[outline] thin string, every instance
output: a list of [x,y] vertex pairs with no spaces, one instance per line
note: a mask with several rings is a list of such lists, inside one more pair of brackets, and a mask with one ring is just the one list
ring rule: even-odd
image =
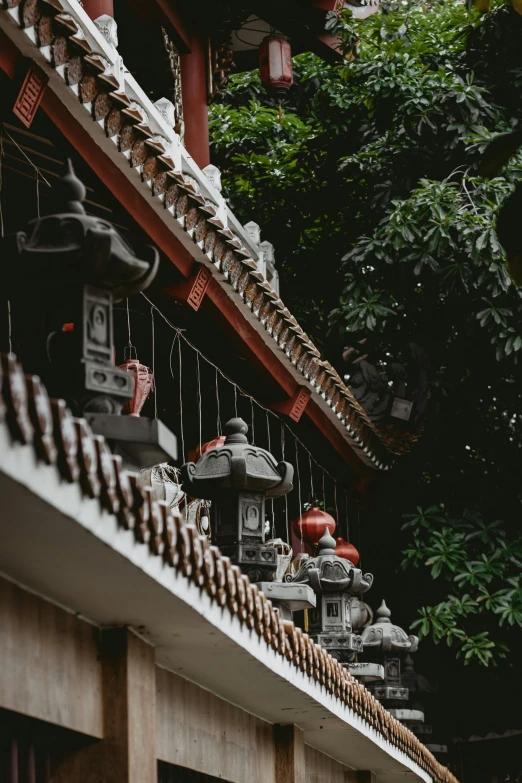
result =
[[222,431],[221,418],[220,413],[220,409],[219,386],[219,375],[218,370],[216,367],[215,376],[216,399],[217,413],[217,435],[221,437]]
[[3,174],[3,168],[2,166],[4,153],[3,144],[3,135],[0,131],[0,235],[3,239],[4,235],[4,225],[2,203]]
[[[129,299],[127,297],[126,302],[127,317],[128,335],[128,345],[129,349],[131,348],[132,344],[131,336],[130,315],[129,303]],[[130,354],[129,352],[129,356],[130,358]]]
[[185,462],[186,458],[184,435],[183,412],[182,377],[183,379],[182,364],[182,348],[180,336],[180,332],[177,333],[179,343],[178,341],[179,357],[179,385],[180,407],[180,429],[182,450],[182,454],[183,462]]
[[39,169],[35,168],[36,178],[36,186],[37,208],[37,215],[39,219],[40,217],[40,203],[39,182]]
[[[266,412],[267,436],[268,450],[271,454],[271,443],[270,422],[268,412],[267,410]],[[274,504],[274,500],[272,497],[270,500],[271,507],[272,523],[272,538],[276,538],[275,521]]]
[[9,353],[12,353],[12,329],[11,308],[11,304],[10,300],[7,300],[8,327],[8,335]]
[[253,399],[251,396],[250,400],[251,404],[251,430],[252,436],[251,441],[253,445],[255,442],[255,429],[254,408]]
[[326,502],[325,481],[325,471],[323,467],[322,474],[322,484],[323,504],[323,510],[326,511]]
[[235,411],[236,417],[238,412],[237,403],[237,396],[238,392],[245,398],[254,402],[260,409],[265,411],[275,419],[280,422],[282,430],[287,429],[294,440],[311,458],[317,468],[323,471],[332,481],[336,485],[336,480],[330,472],[317,462],[307,447],[288,425],[273,411],[263,406],[249,394],[242,389],[225,373],[204,355],[199,350],[186,336],[183,330],[173,324],[143,292],[141,294],[144,298],[165,322],[168,326],[179,334],[181,347],[181,338],[199,356],[209,365],[219,372],[222,378],[228,382],[234,388],[234,395]]
[[312,453],[308,452],[309,463],[310,477],[311,499],[312,504],[315,504],[315,496],[313,480],[312,459],[311,454]]
[[302,506],[301,489],[300,474],[299,463],[298,444],[296,439],[295,443],[296,453],[296,469],[298,485],[298,493],[299,511],[300,529],[301,547],[302,552],[304,548],[303,530],[302,527]]
[[202,440],[202,411],[201,388],[201,376],[200,367],[199,352],[196,356],[197,366],[197,387],[198,409],[199,433],[199,453],[201,456]]
[[338,505],[337,498],[337,484],[335,481],[334,486],[334,499],[336,514],[336,524],[338,525],[340,524],[339,519]]
[[350,541],[349,519],[348,514],[348,494],[346,490],[345,491],[345,507],[346,529],[346,541]]
[[157,385],[155,373],[155,328],[154,307],[151,307],[152,331],[152,371],[154,382],[154,403],[155,419],[157,419],[158,410],[157,405]]
[[[288,493],[284,495],[285,503],[285,524],[287,539],[286,539],[288,543],[291,543],[289,526],[288,509]],[[281,442],[282,456],[282,460],[285,461],[285,435],[284,424],[281,419]]]
[[49,182],[42,173],[40,169],[35,164],[31,159],[19,145],[16,141],[7,130],[4,124],[3,130],[12,142],[31,165],[35,171],[45,184],[49,187],[51,187]]

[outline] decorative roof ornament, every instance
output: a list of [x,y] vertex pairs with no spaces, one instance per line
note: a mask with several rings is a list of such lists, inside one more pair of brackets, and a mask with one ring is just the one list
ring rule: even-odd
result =
[[383,600],[375,616],[375,622],[364,630],[362,634],[364,649],[379,650],[384,654],[404,655],[416,652],[418,648],[418,637],[412,635],[408,636],[404,630],[399,626],[392,624],[390,618],[392,613]]
[[209,164],[202,170],[205,175],[209,181],[212,187],[220,193],[222,189],[221,178],[221,173],[217,166]]
[[174,128],[176,121],[176,116],[175,107],[173,103],[167,98],[163,97],[156,101],[154,105],[162,117],[170,128]]
[[117,24],[113,17],[109,16],[107,13],[94,20],[94,23],[103,36],[110,45],[117,49],[118,43]]

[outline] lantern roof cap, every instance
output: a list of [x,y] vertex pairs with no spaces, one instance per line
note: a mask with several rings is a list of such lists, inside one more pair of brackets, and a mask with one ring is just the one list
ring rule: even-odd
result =
[[304,560],[296,575],[287,577],[287,581],[310,584],[316,593],[343,592],[353,595],[361,595],[369,589],[373,582],[373,574],[365,574],[351,562],[344,558],[339,557],[336,553],[336,542],[325,525],[324,532],[318,544],[318,554],[314,557]]
[[263,492],[267,498],[279,497],[292,490],[293,466],[286,462],[277,463],[273,455],[269,452],[248,442],[248,425],[240,418],[232,418],[226,424],[224,430],[226,437],[223,445],[216,449],[210,449],[201,455],[197,462],[183,465],[181,472],[184,490],[192,497],[206,499],[214,499],[243,491]]
[[376,613],[376,618],[374,623],[364,629],[362,633],[363,645],[365,649],[379,650],[384,654],[399,655],[403,656],[417,651],[419,638],[413,635],[408,635],[400,626],[396,625],[391,622],[391,612],[383,599],[379,608]]
[[68,213],[85,214],[85,210],[82,203],[85,199],[87,194],[86,188],[76,175],[73,166],[71,159],[69,158],[67,164],[67,171],[65,175],[59,179],[55,187],[56,197],[56,206],[58,212]]

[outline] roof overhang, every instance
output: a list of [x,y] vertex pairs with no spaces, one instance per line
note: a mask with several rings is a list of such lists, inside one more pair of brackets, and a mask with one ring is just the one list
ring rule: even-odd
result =
[[[319,362],[309,339],[297,325],[292,326],[297,340],[315,368],[315,377],[303,368],[277,336],[246,301],[239,288],[195,240],[183,219],[177,219],[152,192],[151,187],[118,148],[117,139],[108,137],[101,122],[94,121],[91,107],[79,100],[77,85],[68,86],[63,70],[52,67],[50,47],[36,47],[34,28],[21,28],[20,6],[0,13],[0,66],[12,77],[15,72],[16,58],[21,55],[37,62],[49,79],[41,104],[46,113],[104,183],[109,186],[122,205],[184,277],[191,277],[200,264],[212,273],[205,298],[233,325],[253,363],[263,367],[279,384],[283,397],[292,398],[303,384],[312,394],[304,412],[357,474],[372,470],[389,470],[396,459],[364,411],[328,362]],[[118,92],[145,108],[152,133],[166,140],[174,167],[173,172],[183,180],[195,182],[200,200],[212,203],[222,224],[235,244],[247,250],[255,262],[255,250],[249,247],[246,233],[230,213],[224,201],[182,146],[179,139],[131,75],[122,66],[118,53],[106,40],[76,0],[61,0],[61,4],[78,26],[88,49],[102,55],[119,84]],[[283,333],[291,322],[290,314],[281,302],[275,319],[285,322]],[[246,273],[248,269],[237,256],[237,262]]]

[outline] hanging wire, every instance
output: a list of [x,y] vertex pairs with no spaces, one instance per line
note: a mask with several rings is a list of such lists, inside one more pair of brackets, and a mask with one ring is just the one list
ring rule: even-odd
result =
[[154,380],[154,405],[155,419],[157,419],[158,410],[157,405],[157,385],[155,373],[155,328],[154,307],[151,307],[152,333],[152,372]]
[[36,187],[37,209],[37,215],[39,219],[40,217],[40,202],[39,181],[39,169],[35,168],[36,180]]
[[255,442],[255,429],[254,408],[254,402],[252,397],[250,398],[251,406],[251,441],[253,445]]
[[310,451],[309,453],[308,451],[309,464],[310,476],[310,481],[311,501],[312,505],[315,505],[315,497],[313,479],[312,459]]
[[217,411],[217,435],[221,437],[222,431],[221,418],[220,413],[220,409],[219,386],[219,372],[216,366],[215,375],[216,401]]
[[7,301],[8,327],[8,337],[9,353],[12,353],[12,328],[11,307],[11,303],[9,299]]
[[[270,422],[269,417],[268,410],[266,410],[267,437],[268,450],[271,454],[271,445]],[[274,504],[274,500],[272,497],[270,500],[272,520],[272,538],[276,538],[275,521]]]
[[345,507],[346,529],[346,541],[350,541],[349,521],[348,514],[348,493],[345,489]]
[[[289,522],[288,513],[288,494],[284,494],[285,504],[285,525],[287,537],[287,541],[290,543],[291,539],[290,538]],[[285,437],[284,424],[281,419],[281,442],[282,456],[282,460],[285,461]]]
[[339,524],[339,514],[338,510],[337,493],[337,484],[335,481],[334,486],[334,499],[336,514],[336,523]]
[[201,456],[202,440],[202,411],[201,388],[201,375],[200,366],[199,351],[196,355],[197,369],[197,388],[198,410],[199,432],[199,453]]
[[178,339],[179,359],[179,385],[180,407],[180,429],[182,450],[182,454],[183,462],[186,462],[186,457],[184,435],[183,412],[182,377],[183,379],[182,364],[182,355],[181,334],[179,331],[177,334]]
[[[263,406],[249,394],[240,387],[224,372],[204,355],[199,350],[186,336],[183,330],[173,324],[146,295],[142,292],[143,297],[166,323],[172,329],[179,335],[180,361],[180,380],[181,378],[181,339],[201,358],[210,366],[214,368],[234,389],[234,404],[236,417],[238,414],[238,409],[237,405],[238,393],[243,397],[251,401],[261,409],[278,421],[279,421],[281,426],[282,440],[284,443],[284,431],[286,428],[296,444],[296,449],[298,444],[311,458],[316,467],[329,477],[336,487],[337,482],[333,475],[321,465],[315,459],[308,448],[294,432],[289,425],[285,423],[279,415],[273,411]],[[324,487],[323,489],[323,497],[325,497]],[[284,448],[283,450],[283,460],[284,458]]]
[[4,154],[3,143],[3,134],[0,130],[0,237],[4,238],[4,225],[2,203],[3,174],[3,158]]
[[300,472],[299,465],[298,442],[296,438],[295,442],[296,456],[296,470],[298,486],[299,517],[300,525],[300,532],[301,544],[302,552],[304,549],[304,544],[302,524],[302,504],[301,491]]
[[323,504],[323,510],[326,511],[326,502],[325,481],[325,471],[323,467],[322,472],[322,484]]

